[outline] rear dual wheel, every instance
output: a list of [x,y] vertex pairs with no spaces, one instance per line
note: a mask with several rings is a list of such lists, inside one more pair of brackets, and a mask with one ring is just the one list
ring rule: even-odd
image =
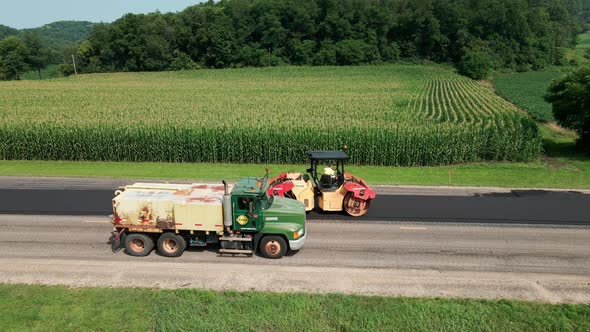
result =
[[132,256],[146,256],[150,253],[154,246],[154,242],[153,242],[152,238],[144,234],[138,233],[129,233],[125,238],[125,252]]
[[[125,252],[132,256],[147,256],[154,249],[154,242],[151,236],[140,233],[130,233],[125,238]],[[162,256],[171,257],[177,257],[181,255],[186,248],[186,240],[180,235],[172,233],[164,233],[158,238],[157,245],[158,251]]]
[[186,248],[187,243],[185,239],[181,235],[173,233],[163,233],[158,239],[157,245],[159,254],[166,257],[177,257],[181,255]]
[[364,215],[368,212],[370,205],[371,200],[364,200],[357,198],[355,198],[353,193],[349,192],[345,197],[343,203],[343,207],[346,212],[350,215],[354,217],[359,217]]

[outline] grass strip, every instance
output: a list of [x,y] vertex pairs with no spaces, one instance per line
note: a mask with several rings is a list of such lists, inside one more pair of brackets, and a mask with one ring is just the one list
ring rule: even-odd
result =
[[0,323],[4,331],[80,331],[84,330],[119,331],[249,331],[253,330],[308,331],[382,331],[386,330],[413,331],[587,331],[590,327],[590,305],[551,304],[504,300],[496,301],[461,299],[427,299],[356,296],[351,295],[283,294],[255,292],[219,292],[191,289],[168,290],[136,289],[71,288],[30,285],[0,285]]
[[[434,167],[399,167],[349,166],[346,170],[367,180],[369,184],[455,186],[482,186],[536,188],[570,188],[585,189],[590,188],[590,161],[583,158],[577,160],[556,158],[549,162],[543,161],[531,163],[496,163],[474,164]],[[0,175],[11,176],[48,176],[71,177],[101,177],[147,179],[171,179],[219,181],[223,179],[234,181],[244,176],[261,176],[267,166],[271,169],[271,176],[290,170],[304,172],[308,165],[267,165],[243,164],[172,163],[93,162],[49,161],[0,161]]]

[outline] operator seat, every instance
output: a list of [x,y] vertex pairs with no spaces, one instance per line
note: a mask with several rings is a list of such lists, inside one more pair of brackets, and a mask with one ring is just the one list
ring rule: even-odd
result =
[[332,176],[325,174],[323,174],[320,179],[320,185],[321,189],[325,190],[329,190],[333,188],[332,181]]

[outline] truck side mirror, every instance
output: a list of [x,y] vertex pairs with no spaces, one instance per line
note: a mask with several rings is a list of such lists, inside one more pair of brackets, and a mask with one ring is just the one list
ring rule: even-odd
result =
[[250,201],[248,206],[249,210],[249,215],[252,216],[254,215],[254,202],[252,201]]

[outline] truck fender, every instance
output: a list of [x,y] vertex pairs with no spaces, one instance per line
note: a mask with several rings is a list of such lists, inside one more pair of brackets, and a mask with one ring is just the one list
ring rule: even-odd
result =
[[365,200],[367,200],[372,199],[376,197],[376,193],[371,189],[354,182],[348,182],[344,184],[344,188],[349,192],[353,193],[354,198]]
[[273,235],[280,236],[284,238],[288,245],[292,238],[292,234],[301,229],[300,225],[288,222],[286,223],[268,223],[261,229],[259,234],[263,235]]
[[277,196],[284,197],[286,193],[292,190],[294,186],[293,182],[289,181],[286,181],[271,187],[267,190],[267,193],[272,196]]

